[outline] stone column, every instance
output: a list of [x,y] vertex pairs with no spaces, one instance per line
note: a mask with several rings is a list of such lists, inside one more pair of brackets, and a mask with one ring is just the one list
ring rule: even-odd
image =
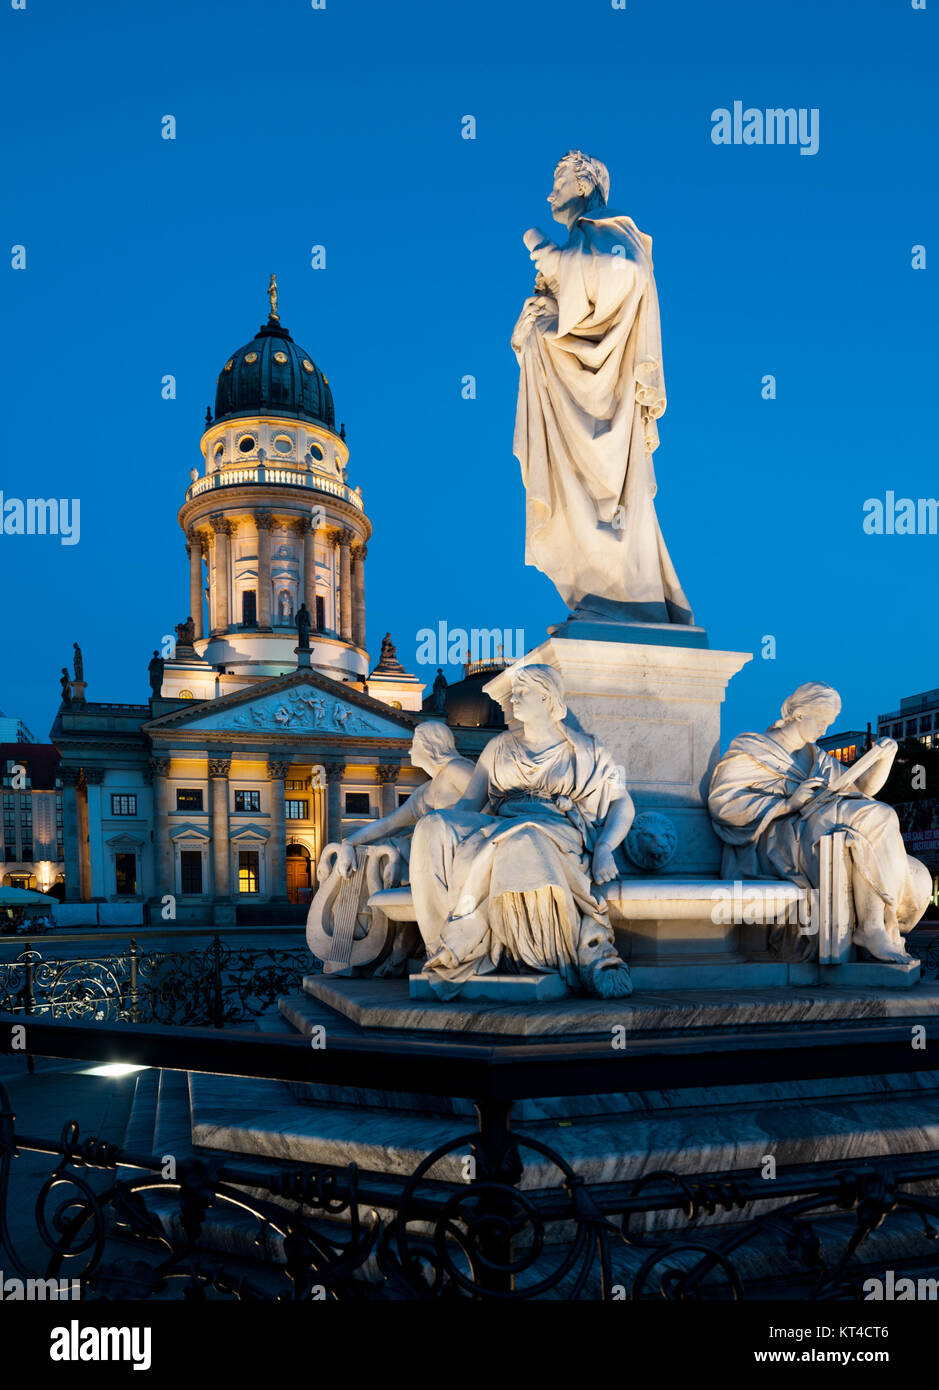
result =
[[65,883],[65,902],[81,902],[80,847],[80,821],[78,800],[80,767],[59,766],[57,775],[62,782],[63,828],[63,844]]
[[187,548],[189,559],[189,597],[190,613],[195,626],[194,637],[199,640],[203,635],[203,600],[202,557],[203,547],[201,534],[190,530]]
[[367,547],[363,544],[357,544],[352,551],[352,622],[353,640],[356,646],[364,649],[366,637],[366,622],[364,569],[367,556]]
[[216,900],[228,903],[231,899],[231,866],[229,812],[229,776],[231,764],[231,755],[210,757],[208,761],[208,770],[211,783],[211,820],[213,883],[212,888]]
[[351,550],[354,534],[351,530],[345,529],[339,532],[337,536],[340,554],[339,598],[340,606],[340,636],[344,642],[353,643],[352,616]]
[[311,616],[311,623],[314,630],[316,629],[316,594],[315,531],[312,523],[307,517],[296,522],[296,530],[302,546],[302,601],[306,606]]
[[391,813],[397,808],[397,790],[396,786],[401,770],[400,763],[381,763],[377,769],[380,786],[380,813],[383,818]]
[[166,895],[176,895],[175,869],[169,831],[169,792],[168,777],[171,759],[167,756],[153,756],[149,763],[153,794],[154,819],[153,824],[154,846],[154,871],[155,875],[154,896],[160,900]]
[[87,897],[93,901],[106,900],[115,890],[115,884],[107,882],[105,864],[102,857],[103,848],[101,831],[102,809],[102,786],[105,775],[104,768],[84,767],[87,861]]
[[257,603],[257,619],[259,629],[270,630],[272,626],[272,602],[271,565],[272,531],[276,522],[270,513],[262,510],[254,514],[257,531],[258,584]]
[[268,758],[268,771],[271,800],[271,832],[269,866],[271,878],[269,897],[271,902],[286,902],[286,850],[285,781],[289,768],[288,761]]
[[230,539],[234,529],[232,523],[220,514],[212,514],[211,521],[215,535],[215,566],[214,583],[215,605],[215,631],[228,632],[230,625],[230,600],[231,588]]
[[345,762],[337,760],[323,760],[327,784],[326,826],[325,843],[338,843],[341,839],[342,805],[341,794],[341,781],[345,774]]

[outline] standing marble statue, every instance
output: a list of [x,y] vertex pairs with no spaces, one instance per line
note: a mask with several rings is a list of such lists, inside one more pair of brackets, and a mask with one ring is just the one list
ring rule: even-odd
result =
[[455,997],[469,978],[502,969],[557,973],[573,988],[604,997],[625,996],[633,990],[628,968],[617,952],[606,906],[593,887],[618,877],[613,853],[629,831],[634,808],[618,768],[595,738],[565,725],[566,704],[560,675],[552,667],[533,664],[519,669],[512,682],[511,703],[520,728],[495,736],[483,750],[463,798],[451,809],[429,813],[415,827],[410,860],[410,877],[415,912],[428,957],[424,972],[439,999]]
[[526,490],[526,562],[547,573],[575,616],[626,622],[693,624],[693,615],[670,558],[656,517],[653,454],[658,444],[657,422],[666,408],[658,302],[651,257],[651,238],[639,231],[632,219],[608,208],[609,174],[601,162],[573,150],[558,163],[549,202],[554,218],[568,229],[568,241],[562,248],[537,228],[525,232],[524,241],[537,267],[534,295],[526,300],[511,339],[521,370],[514,445]]
[[819,886],[819,840],[828,833],[845,831],[855,915],[853,942],[881,961],[903,963],[909,959],[902,940],[924,913],[932,889],[929,869],[906,853],[896,811],[873,798],[886,780],[898,747],[893,739],[881,738],[851,766],[845,766],[820,747],[817,742],[838,716],[842,704],[836,691],[825,683],[811,682],[801,686],[783,702],[781,717],[764,734],[746,733],[733,740],[712,774],[707,804],[716,833],[724,843],[722,873],[726,879],[785,878],[811,889]]

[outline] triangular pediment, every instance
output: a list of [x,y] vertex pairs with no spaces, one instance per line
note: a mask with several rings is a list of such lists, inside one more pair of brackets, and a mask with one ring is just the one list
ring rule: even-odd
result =
[[418,721],[354,690],[311,671],[298,671],[212,700],[197,702],[163,715],[144,726],[147,733],[156,734],[184,729],[188,732],[247,734],[299,734],[361,739],[399,739],[410,737]]

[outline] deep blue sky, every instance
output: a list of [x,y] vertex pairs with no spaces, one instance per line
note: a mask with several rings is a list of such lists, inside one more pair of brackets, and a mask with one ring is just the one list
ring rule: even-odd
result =
[[[91,700],[146,700],[149,653],[188,611],[186,554],[176,519],[220,365],[265,319],[268,273],[278,272],[282,321],[328,374],[374,528],[367,568],[370,651],[388,627],[412,669],[418,629],[434,625],[524,628],[532,645],[564,611],[548,579],[523,566],[523,490],[511,447],[518,374],[508,337],[534,273],[520,236],[532,224],[554,230],[545,201],[556,159],[573,146],[603,158],[612,172],[611,202],[653,236],[669,402],[656,458],[660,519],[681,579],[713,646],[758,653],[730,687],[723,736],[768,724],[784,695],[804,679],[828,679],[844,694],[842,725],[857,725],[939,681],[934,618],[939,537],[864,536],[861,504],[874,495],[936,496],[937,18],[904,0],[702,3],[697,0],[630,0],[624,13],[605,0],[475,0],[472,5],[345,0],[242,3],[29,0],[25,12],[2,10],[3,246],[27,245],[26,272],[2,268],[4,421],[0,487],[7,496],[80,496],[82,543],[0,536],[3,605],[0,705],[45,738],[58,703],[58,672],[80,639]],[[820,150],[712,145],[710,112],[738,99],[753,107],[819,107]],[[912,271],[910,247],[921,242],[936,262]],[[326,244],[327,270],[310,269],[310,246]],[[758,658],[763,635],[776,636],[776,661]],[[177,400],[161,400],[163,374],[177,376]],[[463,374],[477,377],[477,400],[460,399]],[[776,375],[778,399],[761,400],[761,378]],[[177,140],[161,140],[161,117],[176,116]],[[478,139],[461,139],[464,114],[477,117]]]

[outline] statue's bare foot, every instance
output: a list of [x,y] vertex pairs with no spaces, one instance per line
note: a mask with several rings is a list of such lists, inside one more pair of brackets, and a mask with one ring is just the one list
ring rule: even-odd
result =
[[868,927],[860,927],[854,931],[852,938],[853,945],[863,948],[878,960],[889,963],[906,963],[910,958],[902,946],[895,943],[885,926],[879,924]]
[[625,962],[617,958],[610,958],[599,963],[591,970],[588,984],[592,992],[602,998],[627,997],[633,992],[633,985],[628,968]]

